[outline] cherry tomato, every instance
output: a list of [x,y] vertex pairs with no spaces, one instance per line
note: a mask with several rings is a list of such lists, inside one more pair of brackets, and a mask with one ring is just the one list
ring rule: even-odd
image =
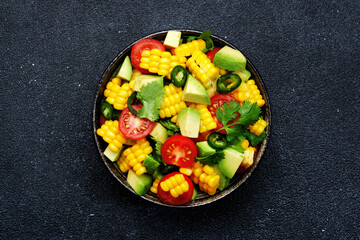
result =
[[[122,134],[126,137],[133,140],[137,140],[143,138],[149,134],[152,130],[153,129],[155,124],[151,121],[148,119],[144,118],[140,118],[131,113],[128,108],[125,108],[122,112],[119,119],[119,129]],[[137,111],[141,109],[141,106],[137,105],[132,105],[133,108]]]
[[217,52],[222,48],[219,47],[217,47],[211,50],[206,53],[207,57],[211,60],[212,63],[214,58],[214,57]]
[[100,116],[100,125],[106,124],[105,123],[106,119],[101,115]]
[[180,135],[173,135],[164,142],[161,149],[161,154],[163,159],[167,164],[176,165],[180,167],[189,167],[193,162],[194,164],[194,159],[197,155],[197,150],[196,146],[192,140],[191,140],[187,137]]
[[[194,188],[193,184],[189,177],[179,172],[172,172],[162,178],[159,183],[157,189],[157,194],[160,200],[166,204],[171,205],[183,205],[187,203],[191,200],[193,194]],[[176,198],[175,198],[171,195],[170,191],[165,192],[161,187],[161,183],[168,179],[177,174],[182,174],[184,177],[189,186],[189,190],[180,195]]]
[[141,68],[140,69],[141,53],[145,50],[150,50],[156,48],[156,49],[160,49],[161,51],[165,51],[165,48],[161,42],[157,40],[153,39],[144,39],[140,40],[132,47],[131,54],[130,56],[132,65],[138,70],[142,72],[143,73],[149,73],[149,71],[145,69]]
[[[236,100],[236,99],[230,95],[226,94],[225,95],[219,94],[217,94],[210,99],[211,101],[211,105],[208,105],[208,109],[210,112],[213,118],[217,123],[217,128],[214,130],[217,130],[223,127],[223,124],[219,121],[217,120],[216,115],[216,109],[218,108],[222,108],[222,106],[224,102],[228,102],[231,100],[237,101]],[[233,120],[228,123],[235,122],[240,116],[240,114],[238,114],[238,116]],[[223,130],[219,131],[221,133],[226,134],[226,132],[223,128]]]

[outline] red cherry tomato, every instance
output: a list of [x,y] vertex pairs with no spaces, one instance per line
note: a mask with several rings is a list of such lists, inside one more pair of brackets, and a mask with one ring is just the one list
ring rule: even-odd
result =
[[[231,100],[237,101],[236,100],[236,99],[230,95],[226,94],[225,95],[221,94],[217,94],[210,99],[211,101],[211,105],[208,105],[208,109],[210,112],[213,118],[217,123],[217,128],[214,130],[217,130],[223,127],[223,124],[219,121],[217,120],[216,115],[216,109],[218,108],[222,108],[222,106],[226,101],[227,103]],[[233,120],[228,123],[235,122],[240,116],[240,114],[238,114],[238,116]],[[226,132],[224,129],[219,132],[225,134],[226,134]]]
[[[122,112],[119,119],[119,129],[122,134],[126,137],[133,140],[137,140],[143,138],[149,134],[152,130],[153,129],[155,124],[151,121],[148,119],[144,118],[140,118],[131,113],[128,108],[125,108]],[[133,108],[137,111],[141,109],[141,106],[137,105],[132,105]]]
[[[172,172],[162,178],[159,183],[157,189],[157,194],[160,200],[166,204],[171,205],[183,205],[187,203],[191,200],[193,194],[194,188],[193,184],[189,177],[179,172]],[[161,187],[161,183],[168,179],[177,174],[182,174],[184,177],[189,186],[189,190],[180,195],[176,198],[171,195],[170,191],[165,192]]]
[[167,164],[176,165],[180,167],[189,167],[193,162],[194,164],[194,159],[197,155],[197,150],[196,146],[192,140],[191,140],[187,137],[180,135],[174,135],[167,139],[162,146],[161,150],[161,154],[163,159]]
[[100,125],[106,124],[105,123],[106,119],[101,115],[100,116]]
[[219,47],[217,47],[211,50],[206,53],[207,57],[211,60],[212,63],[214,58],[214,57],[217,52],[222,48]]
[[165,48],[161,42],[157,40],[153,39],[144,39],[140,40],[132,47],[131,54],[130,56],[132,65],[138,70],[142,72],[143,73],[149,73],[149,71],[140,67],[141,53],[145,50],[150,50],[156,48],[156,49],[160,49],[161,51],[165,51]]

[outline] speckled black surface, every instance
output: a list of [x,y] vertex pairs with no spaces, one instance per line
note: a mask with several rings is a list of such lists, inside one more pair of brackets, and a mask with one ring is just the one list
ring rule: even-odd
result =
[[[0,26],[1,134],[2,138],[0,174],[0,239],[211,239],[215,236],[219,239],[360,239],[360,162],[358,146],[359,139],[360,89],[359,79],[360,51],[359,35],[360,5],[358,1],[248,1],[198,1],[187,4],[182,1],[165,1],[154,3],[142,1],[17,1],[4,0],[0,2]],[[157,31],[178,28],[203,30],[208,29],[240,48],[253,62],[264,79],[272,106],[272,131],[267,151],[251,177],[232,194],[212,204],[190,209],[174,209],[156,205],[133,195],[111,175],[97,152],[91,127],[91,111],[95,92],[101,75],[114,56],[136,39]]]

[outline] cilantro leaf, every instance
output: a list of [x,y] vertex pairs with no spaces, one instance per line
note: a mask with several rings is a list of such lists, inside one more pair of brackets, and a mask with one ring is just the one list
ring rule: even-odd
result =
[[154,121],[158,120],[159,116],[159,109],[160,109],[165,91],[162,87],[158,82],[153,81],[153,82],[141,87],[140,91],[138,92],[137,97],[142,103],[143,105],[141,109],[138,112],[137,116],[140,118],[146,118],[152,121]]
[[159,121],[162,126],[171,131],[175,133],[180,131],[180,128],[174,123],[169,120],[171,119],[160,119]]
[[243,126],[239,125],[236,125],[231,128],[227,128],[226,131],[226,137],[228,141],[228,142],[233,143],[234,140],[241,138],[243,139],[245,137],[241,137],[245,135],[245,131],[246,131]]
[[246,126],[247,126],[255,122],[259,119],[259,115],[261,114],[261,108],[256,104],[258,103],[253,103],[253,105],[250,101],[246,101],[242,103],[242,107],[240,108],[238,112],[239,112],[241,116],[236,122],[236,124],[240,124]]
[[264,131],[258,136],[254,134],[249,131],[247,131],[246,134],[247,139],[249,139],[249,142],[250,140],[252,146],[256,146],[264,140],[267,136],[266,132]]
[[236,118],[238,112],[240,108],[240,106],[239,102],[232,100],[231,99],[228,103],[224,102],[222,106],[222,108],[218,108],[216,111],[216,117],[223,125],[224,126],[228,124],[228,122]]
[[212,166],[216,164],[221,161],[224,157],[224,153],[223,151],[219,151],[213,154],[201,157],[197,157],[196,156],[195,161],[198,161],[203,164],[206,165]]
[[187,38],[187,42],[190,42],[196,39],[198,37],[194,36],[190,36]]
[[197,39],[203,39],[205,41],[206,45],[206,47],[201,51],[206,52],[210,50],[214,49],[214,44],[212,39],[211,38],[211,31],[209,30],[205,30],[205,31],[201,33],[198,37],[194,36],[190,36],[187,38],[187,42],[190,42]]

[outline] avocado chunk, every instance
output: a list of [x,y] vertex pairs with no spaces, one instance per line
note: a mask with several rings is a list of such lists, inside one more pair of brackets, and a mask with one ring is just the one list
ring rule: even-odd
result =
[[147,193],[149,190],[152,184],[152,178],[151,176],[146,174],[138,175],[132,170],[130,168],[129,172],[128,170],[127,181],[132,188],[137,194],[141,196]]
[[215,173],[219,175],[220,177],[218,189],[221,191],[223,191],[230,183],[230,179],[226,177],[225,176],[220,169],[218,164],[217,164],[213,166]]
[[193,194],[191,200],[194,200],[196,197],[198,193],[195,187],[193,189]]
[[171,48],[169,49],[175,48],[179,46],[181,36],[181,32],[179,31],[168,31],[163,44],[166,48]]
[[244,70],[236,72],[233,72],[233,73],[238,75],[241,78],[242,82],[246,82],[250,79],[251,75],[251,74],[248,70],[244,69]]
[[245,69],[246,63],[246,59],[242,53],[238,50],[232,48],[228,46],[224,46],[222,49],[217,52],[214,56],[213,63],[218,67],[231,71],[241,71]]
[[195,109],[187,107],[188,108],[185,108],[181,109],[177,116],[178,116],[178,120],[177,123],[179,124],[181,135],[191,138],[197,138],[199,133],[200,125],[200,120],[201,116],[199,111]]
[[229,148],[224,149],[224,157],[219,163],[219,167],[221,171],[224,175],[230,179],[234,176],[243,159],[244,154],[239,152],[232,148],[228,147]]
[[159,162],[154,159],[154,158],[149,155],[147,155],[142,164],[146,168],[147,172],[147,173],[152,174],[159,168],[160,164]]
[[105,149],[104,154],[110,161],[115,162],[118,160],[122,151],[123,147],[120,148],[117,152],[113,152],[109,147],[109,146]]
[[204,86],[195,78],[190,74],[188,74],[187,82],[186,83],[183,91],[183,95],[182,99],[185,101],[203,104],[209,105],[211,103],[210,100],[209,96]]
[[117,78],[118,77],[125,80],[130,81],[130,80],[132,76],[132,67],[131,62],[129,56],[126,56],[126,57],[123,62],[117,74]]
[[134,81],[134,90],[138,92],[142,88],[140,87],[145,86],[151,82],[155,81],[159,82],[159,83],[163,88],[163,80],[164,76],[149,75],[145,74],[140,74],[142,75],[137,76]]
[[213,154],[216,153],[216,150],[209,146],[208,142],[207,141],[203,141],[201,142],[197,142],[196,144],[198,155],[199,157],[208,156]]
[[163,143],[167,140],[168,136],[168,133],[166,128],[162,126],[159,122],[156,122],[152,131],[150,134],[153,137],[158,141],[162,143]]

